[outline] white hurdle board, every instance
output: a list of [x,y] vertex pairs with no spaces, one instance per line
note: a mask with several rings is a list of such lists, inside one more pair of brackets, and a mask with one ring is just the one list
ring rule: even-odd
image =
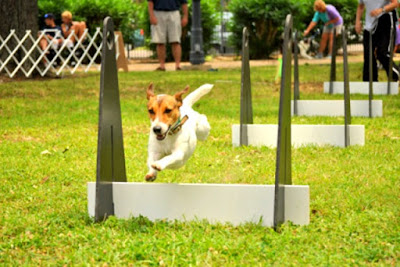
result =
[[[344,116],[344,100],[297,100],[297,106],[298,116]],[[351,117],[369,117],[369,100],[351,100],[350,103]],[[382,100],[372,100],[372,117],[383,117],[383,107]],[[292,115],[294,115],[294,102],[292,99],[291,104]]]
[[[211,223],[229,223],[235,226],[246,223],[260,223],[268,227],[273,226],[274,214],[275,185],[216,184],[176,184],[154,183],[129,183],[113,182],[113,196],[115,216],[119,218],[127,218],[136,217],[141,215],[146,217],[151,221],[168,219],[181,221],[200,220],[206,219]],[[309,201],[309,186],[285,185],[285,220],[298,225],[308,225],[310,220]],[[87,186],[88,194],[88,211],[90,216],[94,217],[95,209],[96,182],[89,182]]]
[[[369,93],[369,82],[350,82],[350,94],[361,94],[368,95]],[[386,82],[373,82],[373,94],[376,95],[387,95],[388,83]],[[334,82],[333,83],[333,94],[343,94],[344,90],[344,85],[343,81],[336,81]],[[398,95],[399,90],[398,86],[398,82],[392,82],[390,83],[391,89],[391,95]],[[329,93],[329,88],[330,82],[324,82],[324,93]]]
[[[291,124],[291,142],[294,147],[298,147],[310,145],[315,145],[320,146],[329,145],[341,147],[345,147],[344,131],[345,131],[344,125],[295,125]],[[277,148],[277,143],[278,125],[272,124],[250,124],[246,125],[248,133],[248,145],[255,146],[266,146],[272,148]],[[364,125],[349,125],[349,133],[350,145],[358,145],[363,146],[365,143],[365,129]],[[236,124],[232,126],[232,142],[233,146],[240,146],[240,124]]]

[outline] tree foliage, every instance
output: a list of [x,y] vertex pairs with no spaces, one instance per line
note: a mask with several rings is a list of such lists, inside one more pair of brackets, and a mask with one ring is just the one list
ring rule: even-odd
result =
[[39,12],[39,22],[42,27],[44,23],[43,18],[44,14],[48,13],[52,13],[55,15],[57,25],[61,24],[61,15],[63,11],[68,10],[73,13],[73,20],[81,20],[86,22],[90,32],[95,31],[96,27],[102,27],[103,19],[107,16],[112,16],[116,30],[122,31],[125,41],[129,41],[129,38],[133,29],[140,19],[140,11],[145,3],[140,3],[132,2],[132,0],[38,0]]
[[[233,33],[231,41],[239,52],[241,48],[242,29],[246,26],[249,30],[250,36],[250,58],[267,58],[281,44],[280,39],[283,30],[283,26],[286,15],[290,13],[294,16],[294,28],[302,32],[311,20],[314,13],[313,7],[314,1],[304,0],[249,0],[245,1],[237,0],[232,0],[229,5],[229,9],[234,15],[230,28]],[[345,25],[353,25],[358,1],[356,0],[332,0],[325,3],[334,5],[340,12],[344,20]]]
[[279,36],[282,31],[285,18],[287,14],[292,13],[295,9],[290,0],[252,0],[246,1],[236,0],[232,0],[229,5],[229,9],[233,14],[233,20],[231,24],[231,29],[233,33],[233,44],[239,51],[241,48],[242,28],[247,26],[250,36],[250,58],[266,58],[275,50],[279,42]]

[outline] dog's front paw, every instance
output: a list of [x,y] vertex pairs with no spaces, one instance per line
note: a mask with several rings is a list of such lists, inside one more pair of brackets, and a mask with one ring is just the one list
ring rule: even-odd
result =
[[156,180],[157,176],[157,174],[155,173],[148,172],[150,173],[146,174],[145,178],[147,182],[152,182]]
[[158,171],[162,171],[164,169],[162,165],[158,162],[154,162],[151,166],[153,168]]

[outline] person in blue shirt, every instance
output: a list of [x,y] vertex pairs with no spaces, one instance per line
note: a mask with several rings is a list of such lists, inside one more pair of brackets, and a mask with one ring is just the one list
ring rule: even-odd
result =
[[336,27],[336,35],[340,34],[342,29],[343,20],[340,14],[337,10],[333,5],[326,5],[323,0],[316,0],[314,4],[315,13],[313,18],[311,22],[307,28],[304,32],[304,36],[307,36],[312,29],[317,25],[319,21],[323,21],[324,25],[323,31],[320,44],[319,52],[315,58],[322,58],[328,41],[329,39],[329,52],[328,57],[330,57],[332,52],[333,42],[334,38],[333,33]]
[[[148,8],[151,26],[151,42],[157,45],[157,55],[160,65],[156,70],[161,71],[165,71],[166,45],[167,41],[171,44],[172,52],[174,57],[176,70],[181,70],[180,66],[181,56],[181,47],[180,43],[181,41],[182,27],[186,26],[188,22],[188,9],[187,0],[148,0]],[[183,16],[180,15],[180,8],[182,9]]]

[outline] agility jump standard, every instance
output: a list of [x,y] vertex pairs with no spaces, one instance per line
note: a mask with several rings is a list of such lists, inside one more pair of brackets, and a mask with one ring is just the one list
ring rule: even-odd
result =
[[[295,72],[294,79],[294,99],[292,102],[292,114],[298,116],[344,116],[345,112],[346,96],[344,97],[344,101],[338,100],[300,100],[298,69],[298,67],[297,31],[294,37],[294,68]],[[382,100],[373,100],[372,87],[372,70],[370,73],[370,95],[369,100],[350,100],[351,117],[382,117],[383,109],[382,104]],[[333,90],[333,82],[336,78],[336,36],[333,46],[330,79],[329,87],[330,91]],[[347,32],[345,28],[343,28],[342,40],[343,54],[343,65],[348,71],[347,37]],[[347,85],[350,89],[350,85],[348,78],[348,73],[343,73],[347,78],[342,82],[344,89]],[[334,30],[334,37],[336,33],[336,30]]]
[[[102,65],[100,88],[99,127],[96,182],[88,182],[88,213],[98,221],[102,221],[113,215],[119,218],[127,218],[139,216],[144,216],[153,221],[162,219],[187,221],[205,219],[212,223],[228,223],[237,225],[249,222],[260,223],[265,226],[276,226],[288,220],[300,225],[309,224],[309,187],[292,185],[291,178],[290,107],[290,80],[281,84],[286,86],[281,90],[281,96],[279,120],[279,136],[277,152],[275,185],[210,184],[174,184],[152,183],[128,183],[126,177],[119,94],[118,85],[118,76],[115,59],[115,45],[112,19],[108,17],[104,21],[103,35],[111,38],[103,38]],[[286,23],[292,23],[291,16],[288,16]],[[290,71],[284,75],[284,79],[290,77]],[[283,60],[287,64],[290,54]]]
[[[278,147],[277,139],[279,128],[277,124],[253,124],[252,115],[251,99],[250,72],[248,56],[248,39],[247,30],[244,28],[243,35],[242,82],[241,87],[241,98],[240,125],[232,125],[232,144],[235,146],[247,145],[260,146],[267,146],[273,148]],[[291,125],[291,131],[287,134],[291,134],[291,144],[296,147],[311,145],[329,145],[342,147],[346,147],[352,145],[364,145],[365,141],[364,125],[351,125],[349,87],[346,86],[344,101],[341,101],[345,120],[345,125]],[[290,88],[291,84],[292,32],[292,24],[286,21],[285,27],[285,38],[283,48],[283,61],[282,68],[281,95],[283,88]],[[290,101],[291,95],[289,91],[285,96],[285,101],[280,103],[280,111],[284,105],[283,111],[291,113],[291,105]],[[293,103],[294,109],[302,110],[302,105],[297,105],[298,100]],[[346,78],[345,82],[348,86],[348,71],[346,66],[344,73]],[[294,67],[295,75],[295,80],[298,79],[298,65]],[[284,116],[285,122],[291,124],[291,116]],[[295,97],[299,97],[298,85],[297,81],[297,90],[295,90]],[[285,106],[287,100],[288,107]]]

